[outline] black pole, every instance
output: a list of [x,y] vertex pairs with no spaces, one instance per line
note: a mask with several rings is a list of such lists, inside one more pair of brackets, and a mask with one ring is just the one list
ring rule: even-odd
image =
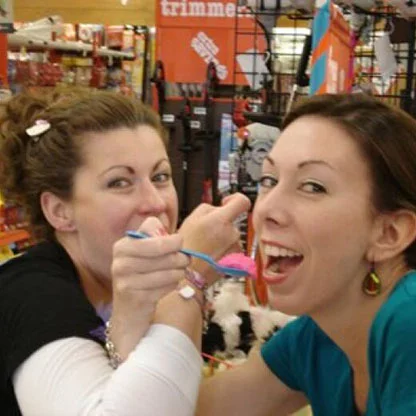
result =
[[179,149],[183,153],[182,162],[182,193],[180,213],[180,223],[184,220],[188,214],[188,209],[189,175],[189,168],[190,154],[194,149],[192,139],[191,122],[192,108],[190,100],[188,97],[185,97],[184,107],[181,113],[178,118],[181,120],[182,126],[183,141]]
[[414,64],[415,42],[415,31],[416,25],[413,20],[410,24],[410,37],[408,47],[407,69],[406,74],[406,81],[405,96],[403,102],[403,110],[411,114],[412,106],[413,86]]

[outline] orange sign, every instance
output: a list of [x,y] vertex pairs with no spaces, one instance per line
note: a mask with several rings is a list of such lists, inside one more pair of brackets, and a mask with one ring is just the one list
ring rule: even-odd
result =
[[215,63],[220,81],[227,84],[248,84],[253,74],[238,74],[238,72],[253,72],[253,68],[262,68],[263,56],[266,49],[266,41],[263,31],[246,8],[237,6],[235,1],[226,0],[210,1],[205,0],[197,1],[180,0],[182,1],[158,0],[157,4],[156,25],[157,23],[156,57],[164,63],[166,80],[170,82],[197,83],[205,81],[207,65],[211,60]]

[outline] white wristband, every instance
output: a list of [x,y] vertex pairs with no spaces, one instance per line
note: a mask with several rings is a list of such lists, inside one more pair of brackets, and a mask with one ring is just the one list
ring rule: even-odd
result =
[[205,304],[205,296],[202,302],[196,295],[196,290],[190,285],[186,285],[179,288],[178,289],[178,293],[183,299],[187,300],[194,299],[198,304],[201,310],[203,316],[204,316]]

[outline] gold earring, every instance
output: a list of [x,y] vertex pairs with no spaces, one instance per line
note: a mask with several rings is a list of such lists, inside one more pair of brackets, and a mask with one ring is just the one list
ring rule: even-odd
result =
[[380,277],[377,274],[374,267],[373,263],[369,272],[366,276],[364,280],[362,285],[362,289],[365,294],[369,296],[375,297],[381,293],[382,285]]

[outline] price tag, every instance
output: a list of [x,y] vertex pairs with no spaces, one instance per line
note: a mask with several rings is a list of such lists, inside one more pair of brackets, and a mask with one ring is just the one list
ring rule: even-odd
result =
[[168,123],[173,123],[175,120],[175,116],[172,114],[163,114],[162,119],[163,122]]
[[207,114],[207,110],[206,107],[194,107],[194,110],[193,111],[195,115],[205,115]]
[[197,120],[192,120],[191,119],[190,124],[191,129],[200,129],[201,127],[201,122]]

